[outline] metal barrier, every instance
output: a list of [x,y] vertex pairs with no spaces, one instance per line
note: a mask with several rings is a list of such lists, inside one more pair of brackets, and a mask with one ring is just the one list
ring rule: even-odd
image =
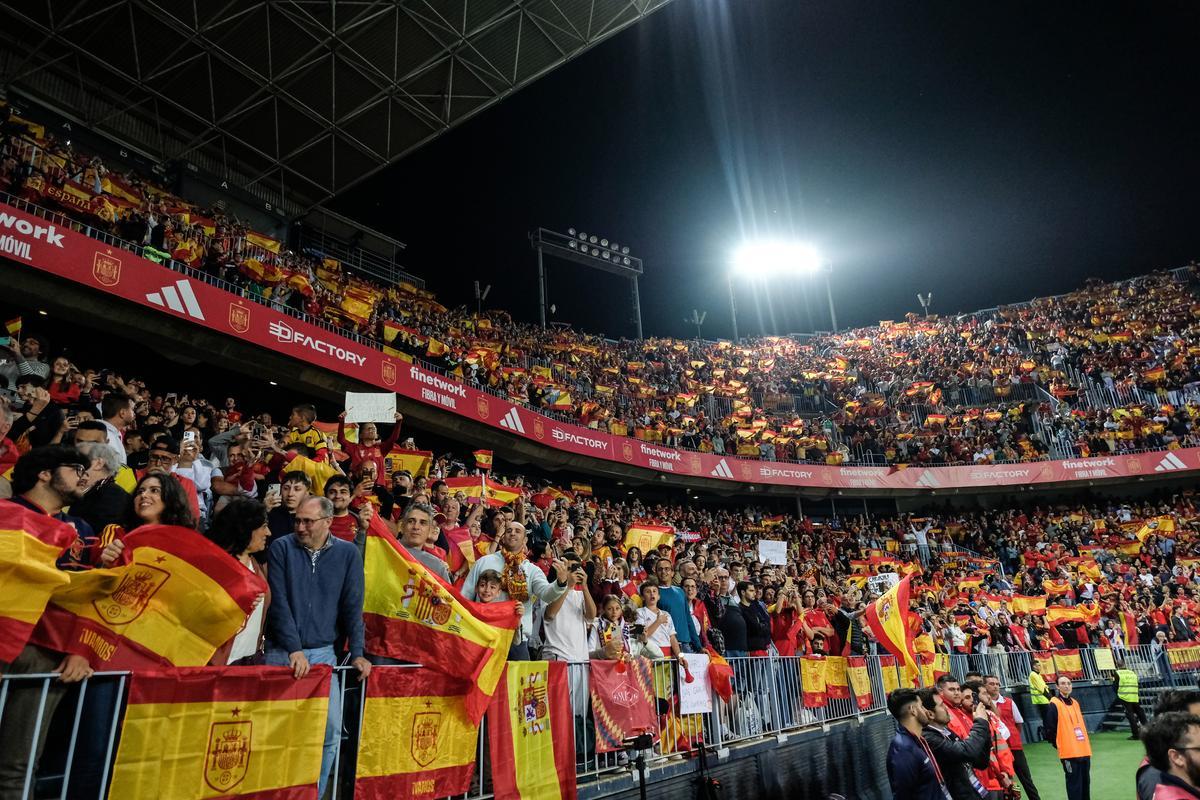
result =
[[[20,797],[105,798],[120,738],[120,723],[131,672],[103,672],[77,684],[62,685],[54,673],[0,676],[0,739],[11,748],[20,740],[25,759],[23,775],[9,792],[21,791]],[[878,713],[887,709],[878,656],[865,657],[873,691],[871,705],[861,710],[853,698],[828,698],[825,708],[805,709],[800,679],[801,657],[731,657],[735,692],[729,703],[712,694],[712,712],[681,717],[677,713],[678,682],[683,679],[675,659],[663,659],[653,663],[659,740],[645,756],[650,769],[687,752],[676,745],[681,736],[721,748]],[[632,759],[626,752],[597,754],[588,692],[589,662],[567,662],[573,710],[577,778],[581,783],[629,768]],[[334,678],[342,716],[341,741],[333,767],[332,798],[353,798],[359,728],[371,681],[360,685],[353,667],[334,667]],[[465,800],[483,800],[492,796],[486,716],[480,728],[475,776]],[[35,758],[40,737],[47,742],[39,765]],[[418,668],[411,666],[375,666],[375,670]]]
[[[1170,663],[1165,649],[1152,644],[1109,648],[1079,647],[1083,677],[1078,679],[1087,682],[1111,682],[1112,676],[1107,667],[1102,670],[1095,659],[1098,649],[1111,649],[1115,666],[1122,664],[1138,674],[1140,686],[1153,687],[1195,686],[1197,677],[1196,671],[1175,668]],[[986,653],[950,654],[951,673],[961,680],[968,671],[998,676],[1002,686],[1008,689],[1027,687],[1034,656],[1032,651],[1018,651],[996,652]],[[1052,654],[1060,651],[1047,650]]]

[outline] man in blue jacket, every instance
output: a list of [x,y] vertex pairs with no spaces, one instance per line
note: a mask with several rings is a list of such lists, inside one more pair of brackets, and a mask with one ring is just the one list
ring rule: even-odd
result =
[[946,789],[938,765],[921,733],[932,718],[923,706],[916,690],[902,687],[893,691],[887,698],[888,710],[896,720],[899,728],[889,747],[886,764],[889,781],[895,800],[947,800],[950,796]]
[[[270,547],[268,578],[271,591],[271,603],[267,611],[266,664],[274,666],[289,666],[297,679],[307,674],[312,664],[336,665],[337,661],[336,644],[344,639],[347,643],[352,664],[358,671],[360,681],[369,675],[372,666],[363,655],[364,633],[362,613],[364,590],[363,561],[355,544],[331,536],[332,503],[324,497],[310,497],[297,507],[295,518],[296,532],[275,540]],[[317,797],[322,797],[329,782],[339,742],[342,715],[340,682],[335,674],[331,682],[331,693]]]

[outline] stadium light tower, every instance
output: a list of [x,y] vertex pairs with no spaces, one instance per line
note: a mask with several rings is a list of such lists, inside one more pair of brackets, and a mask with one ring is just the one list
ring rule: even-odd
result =
[[734,340],[738,339],[733,283],[734,274],[750,280],[762,280],[779,276],[796,276],[807,277],[823,272],[832,328],[835,333],[838,328],[830,281],[831,265],[823,259],[817,249],[808,244],[778,240],[764,240],[744,243],[735,250],[732,259],[732,269],[728,275],[728,284]]
[[543,228],[539,228],[529,234],[532,248],[537,252],[540,321],[542,329],[546,327],[547,298],[545,284],[544,253],[626,278],[630,281],[632,313],[636,328],[636,336],[640,340],[643,336],[638,279],[643,273],[642,259],[630,255],[630,248],[604,237],[570,228],[566,234],[557,233]]

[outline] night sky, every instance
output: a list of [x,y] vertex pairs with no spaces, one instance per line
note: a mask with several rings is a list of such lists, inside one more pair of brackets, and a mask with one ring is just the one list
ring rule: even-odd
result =
[[[332,207],[409,244],[404,265],[426,279],[446,305],[470,302],[472,280],[493,284],[489,307],[510,309],[518,319],[537,320],[535,259],[525,235],[538,225],[565,230],[569,225],[628,244],[646,263],[641,289],[645,334],[696,335],[683,320],[695,308],[708,311],[706,338],[730,335],[725,277],[732,248],[747,236],[788,236],[813,242],[830,261],[840,324],[868,324],[918,310],[915,292],[933,291],[933,311],[950,314],[1071,290],[1088,277],[1119,278],[1200,258],[1196,106],[1200,85],[1196,39],[1200,9],[1195,3],[802,3],[795,0],[675,0],[669,7],[597,47],[349,192]],[[625,282],[564,261],[549,267],[553,320],[612,335],[630,335]],[[741,335],[829,328],[822,283],[782,280],[738,290],[738,319]]]

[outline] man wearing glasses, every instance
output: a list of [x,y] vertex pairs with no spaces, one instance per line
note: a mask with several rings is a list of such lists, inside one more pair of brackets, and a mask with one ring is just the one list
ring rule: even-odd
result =
[[[22,797],[26,791],[25,780],[34,729],[39,730],[33,757],[40,760],[55,709],[67,690],[65,684],[79,681],[91,676],[92,669],[86,659],[77,655],[66,655],[27,644],[14,661],[7,665],[0,663],[0,672],[6,675],[31,674],[57,672],[60,680],[47,685],[44,695],[42,682],[35,680],[10,682],[0,724],[0,797]],[[10,514],[18,510],[14,506],[51,517],[73,526],[76,532],[75,544],[66,549],[70,551],[92,538],[93,532],[86,522],[63,513],[63,508],[80,499],[86,490],[87,459],[74,448],[54,446],[33,449],[18,460],[12,475],[14,498],[10,501],[0,501],[0,513]],[[47,724],[37,725],[39,706]]]
[[[331,536],[332,503],[324,497],[310,497],[298,506],[294,519],[296,532],[275,540],[270,547],[268,577],[272,599],[267,614],[266,639],[266,664],[274,666],[289,666],[297,679],[307,674],[312,664],[337,664],[335,643],[347,640],[351,665],[358,670],[360,682],[370,674],[372,664],[364,658],[362,609],[364,589],[363,562],[357,546]],[[331,682],[331,693],[317,797],[323,796],[330,779],[339,743],[342,713],[340,682],[336,673]]]
[[1200,798],[1200,720],[1200,716],[1182,712],[1170,712],[1157,715],[1152,723],[1143,729],[1142,738],[1150,764],[1161,772],[1153,796],[1157,800],[1185,800],[1189,798]]

